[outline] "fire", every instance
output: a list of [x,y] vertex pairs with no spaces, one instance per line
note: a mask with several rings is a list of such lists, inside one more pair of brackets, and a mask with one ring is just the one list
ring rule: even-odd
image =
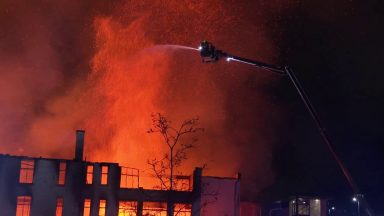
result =
[[[68,31],[76,30],[69,46],[76,50],[88,50],[62,57],[55,49],[62,46],[53,43],[60,40],[42,30],[31,34],[30,27],[24,29],[34,37],[27,38],[26,58],[38,66],[22,65],[12,59],[0,68],[13,68],[21,74],[37,74],[39,78],[31,77],[26,87],[12,72],[2,77],[0,88],[7,88],[0,94],[10,102],[8,107],[0,107],[2,113],[10,113],[9,122],[19,122],[21,131],[10,133],[7,124],[0,125],[0,134],[10,145],[0,147],[0,151],[39,156],[72,158],[74,145],[73,132],[76,128],[86,130],[85,154],[86,160],[118,162],[124,166],[135,167],[148,173],[147,159],[160,156],[167,151],[160,137],[146,132],[151,124],[151,113],[163,112],[176,125],[188,118],[199,116],[205,132],[198,136],[199,141],[181,171],[190,175],[194,167],[209,164],[205,174],[232,175],[240,170],[246,176],[257,178],[258,185],[251,187],[258,189],[269,183],[273,176],[270,166],[270,147],[273,142],[273,134],[268,123],[277,119],[275,108],[271,107],[263,89],[273,81],[269,75],[254,73],[254,69],[239,65],[222,63],[214,65],[201,64],[197,51],[177,48],[165,44],[174,44],[195,47],[204,39],[220,44],[224,50],[235,50],[239,55],[265,59],[274,58],[276,52],[268,36],[266,13],[273,3],[262,5],[255,3],[216,0],[195,2],[184,0],[173,1],[127,1],[100,9],[104,13],[80,12],[72,15],[79,20],[91,20],[92,24],[76,25]],[[48,24],[50,19],[40,13],[30,22],[42,23],[42,29],[55,29]],[[73,6],[60,3],[64,6],[54,6],[70,13]],[[89,71],[75,64],[77,58],[89,66]],[[31,108],[30,113],[20,113],[15,107]],[[40,70],[39,64],[48,64]],[[14,131],[20,128],[11,125]],[[15,92],[4,96],[4,92]],[[43,45],[36,47],[36,42]],[[54,91],[58,94],[47,94]],[[58,67],[67,64],[64,68]]]
[[[189,3],[184,6],[171,3],[164,4],[153,3],[149,9],[141,9],[142,3],[135,3],[131,2],[124,5],[122,9],[112,16],[98,17],[94,20],[96,53],[92,60],[92,69],[89,80],[92,86],[90,94],[94,100],[99,102],[96,115],[89,118],[86,122],[86,126],[89,136],[88,143],[93,143],[86,151],[90,158],[97,161],[106,160],[114,160],[132,167],[147,168],[146,160],[151,157],[159,157],[168,150],[159,136],[145,134],[150,124],[150,114],[154,112],[163,112],[171,118],[175,124],[182,122],[183,118],[199,115],[204,127],[208,127],[208,133],[199,137],[201,142],[184,168],[184,172],[191,173],[194,166],[201,166],[206,163],[214,167],[212,173],[223,175],[233,175],[239,168],[241,151],[234,142],[242,142],[240,138],[245,132],[236,132],[230,136],[240,136],[231,141],[227,140],[225,127],[230,123],[227,118],[225,86],[221,86],[217,79],[218,71],[211,67],[201,64],[197,52],[177,49],[171,46],[155,46],[159,44],[171,43],[197,45],[201,38],[208,37],[215,41],[220,41],[223,25],[227,29],[233,28],[239,20],[230,12],[230,8],[220,4],[208,3],[193,4]],[[221,17],[224,12],[226,20]],[[216,65],[221,70],[226,69]],[[227,148],[220,148],[223,144]]]

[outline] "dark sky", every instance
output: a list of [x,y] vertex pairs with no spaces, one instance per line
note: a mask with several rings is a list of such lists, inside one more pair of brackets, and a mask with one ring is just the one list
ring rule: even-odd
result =
[[[384,202],[384,194],[383,185],[384,179],[383,134],[382,130],[384,103],[384,86],[382,82],[384,77],[382,66],[384,59],[384,30],[383,26],[384,16],[384,3],[379,1],[301,1],[300,5],[285,16],[276,17],[270,23],[278,23],[284,26],[283,32],[278,42],[281,48],[281,61],[291,66],[307,92],[334,144],[334,148],[346,165],[363,193],[376,211],[383,213],[380,209]],[[340,170],[323,143],[313,122],[290,82],[287,78],[272,92],[278,99],[280,105],[286,107],[287,117],[281,129],[279,144],[274,155],[274,165],[277,172],[277,182],[264,192],[272,196],[280,194],[291,195],[296,193],[329,195],[343,199],[349,199],[353,194]]]

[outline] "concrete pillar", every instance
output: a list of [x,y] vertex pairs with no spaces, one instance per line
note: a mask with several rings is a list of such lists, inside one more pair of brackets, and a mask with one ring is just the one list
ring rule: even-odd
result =
[[[174,210],[174,204],[172,200],[172,196],[171,194],[171,199],[169,199],[169,201],[167,203],[167,216],[173,216]],[[171,190],[170,192],[172,192]]]
[[142,216],[143,206],[143,202],[142,201],[138,201],[137,204],[137,216]]

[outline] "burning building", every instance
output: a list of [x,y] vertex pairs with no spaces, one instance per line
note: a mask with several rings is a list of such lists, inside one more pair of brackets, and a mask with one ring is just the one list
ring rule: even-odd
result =
[[96,162],[87,161],[83,159],[84,141],[84,131],[78,130],[76,134],[76,148],[74,160],[62,159],[36,158],[21,156],[0,155],[0,203],[1,215],[32,216],[42,215],[71,216],[91,216],[100,215],[116,216],[151,215],[155,216],[176,215],[182,216],[193,215],[239,215],[239,182],[239,178],[223,178],[202,176],[202,168],[196,168],[192,177],[178,176],[177,180],[185,182],[184,186],[173,190],[145,189],[141,187],[138,169],[123,167],[116,163]]

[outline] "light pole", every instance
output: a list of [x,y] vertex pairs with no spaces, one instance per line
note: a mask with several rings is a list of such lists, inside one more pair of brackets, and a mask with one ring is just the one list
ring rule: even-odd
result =
[[357,203],[357,216],[360,216],[360,199],[364,197],[363,196],[362,194],[356,194],[352,199],[352,201]]
[[336,209],[333,205],[332,207],[328,209],[328,215],[330,216],[331,215],[331,211],[335,211]]
[[[344,164],[338,156],[335,151],[331,142],[331,140],[326,131],[318,115],[309,99],[301,85],[299,81],[296,77],[292,69],[287,66],[280,66],[272,65],[253,60],[248,59],[241,57],[229,54],[220,50],[216,49],[211,43],[207,41],[202,41],[198,49],[202,58],[202,61],[206,63],[212,62],[216,62],[224,57],[228,62],[235,61],[250,65],[263,69],[279,74],[288,76],[293,85],[300,96],[317,127],[322,137],[324,142],[331,153],[355,194],[361,193],[350,173]],[[374,214],[365,202],[365,207],[366,211],[369,216],[373,216]],[[359,201],[358,204],[359,207]]]

